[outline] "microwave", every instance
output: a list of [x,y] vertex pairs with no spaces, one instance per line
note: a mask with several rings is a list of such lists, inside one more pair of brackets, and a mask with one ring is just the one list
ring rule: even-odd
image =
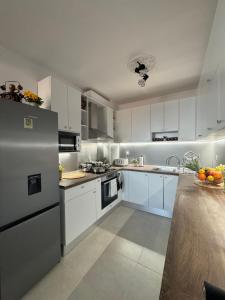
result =
[[80,150],[80,134],[71,132],[67,132],[59,131],[58,138],[59,136],[59,152],[79,152]]

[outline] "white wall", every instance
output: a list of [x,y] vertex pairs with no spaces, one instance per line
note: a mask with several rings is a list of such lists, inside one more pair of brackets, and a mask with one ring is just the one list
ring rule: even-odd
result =
[[1,84],[9,80],[15,80],[20,82],[24,89],[30,89],[35,92],[37,92],[37,81],[42,78],[48,75],[48,71],[41,67],[35,64],[19,55],[0,46],[0,82]]

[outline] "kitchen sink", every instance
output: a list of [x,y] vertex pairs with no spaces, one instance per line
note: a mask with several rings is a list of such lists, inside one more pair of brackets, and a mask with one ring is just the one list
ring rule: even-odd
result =
[[187,168],[183,167],[166,166],[158,166],[154,168],[153,167],[153,171],[165,172],[169,172],[183,174],[191,174],[195,172]]

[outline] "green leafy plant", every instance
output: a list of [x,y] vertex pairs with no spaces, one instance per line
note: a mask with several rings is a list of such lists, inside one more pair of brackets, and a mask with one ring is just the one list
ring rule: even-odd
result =
[[198,160],[196,159],[194,159],[188,163],[185,164],[185,167],[191,170],[198,172],[200,168],[200,165]]

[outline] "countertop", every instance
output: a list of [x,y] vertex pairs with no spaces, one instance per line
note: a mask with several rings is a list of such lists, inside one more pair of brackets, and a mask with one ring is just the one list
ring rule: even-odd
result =
[[[61,189],[66,189],[74,187],[81,184],[89,181],[94,180],[101,177],[106,175],[105,173],[101,174],[98,174],[86,173],[86,176],[82,178],[78,179],[64,179],[59,182],[59,185]],[[118,170],[117,171],[123,170],[130,171],[144,172],[155,173],[157,173],[171,175],[178,175],[180,174],[175,172],[163,171],[156,170],[154,169],[158,167],[154,165],[145,165],[142,167],[138,167],[130,165],[128,166],[122,167],[118,167],[114,166],[112,167],[112,171]]]
[[221,190],[214,190],[201,187],[194,185],[194,175],[180,175],[179,180],[171,227],[161,288],[160,300],[202,300],[202,286],[204,279],[221,288],[225,289],[225,193]]

